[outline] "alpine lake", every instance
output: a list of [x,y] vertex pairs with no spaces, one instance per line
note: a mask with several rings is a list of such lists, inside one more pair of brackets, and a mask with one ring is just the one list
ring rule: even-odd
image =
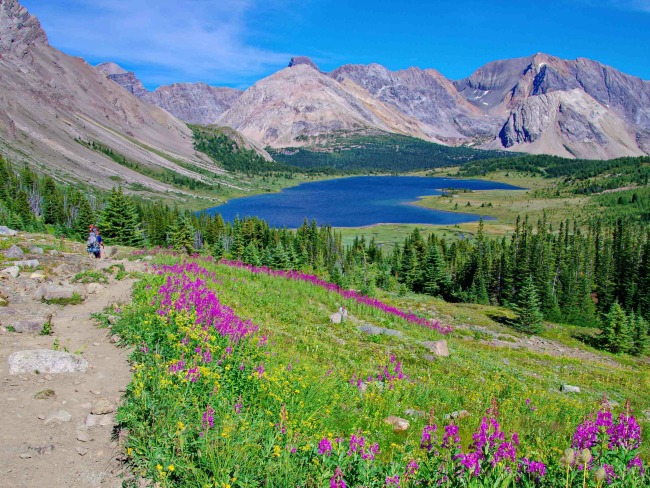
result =
[[209,214],[220,213],[224,220],[232,222],[236,218],[257,217],[276,227],[296,228],[313,219],[320,225],[328,225],[334,227],[363,227],[381,224],[409,224],[452,225],[480,220],[480,215],[427,209],[414,204],[421,197],[465,190],[473,191],[488,190],[521,190],[522,188],[498,182],[481,180],[415,176],[357,176],[311,182],[284,189],[280,192],[233,199],[225,204],[205,210]]

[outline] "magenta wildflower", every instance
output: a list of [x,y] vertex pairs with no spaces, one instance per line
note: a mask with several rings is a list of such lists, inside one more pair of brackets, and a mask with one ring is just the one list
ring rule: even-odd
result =
[[392,476],[386,477],[385,484],[387,486],[392,486],[399,487],[400,485],[400,479],[399,475],[396,475]]
[[327,438],[323,438],[320,442],[318,448],[318,454],[321,455],[325,455],[329,456],[330,455],[332,450],[332,446],[330,442]]
[[330,488],[347,488],[347,486],[345,482],[343,477],[343,473],[340,467],[337,466],[333,475],[330,480]]
[[[437,430],[437,425],[433,424],[434,425],[426,425],[423,430],[421,437],[420,448],[425,449],[429,452],[433,449],[433,443],[435,439],[435,433]],[[434,435],[432,439],[432,434]]]
[[476,451],[474,452],[465,454],[461,453],[454,457],[459,460],[462,467],[462,471],[468,471],[475,477],[479,476],[481,467],[481,461],[482,457],[480,452]]
[[546,465],[543,463],[529,460],[528,458],[521,458],[518,472],[528,474],[530,477],[536,480],[540,480],[542,478],[546,475]]
[[347,454],[349,456],[356,452],[361,452],[363,448],[365,441],[364,437],[362,436],[357,437],[354,433],[353,435],[352,433],[350,441],[349,450]]
[[203,415],[202,426],[206,430],[214,427],[214,414],[215,412],[213,408],[209,405],[208,405]]
[[641,443],[641,429],[634,416],[621,413],[619,417],[619,422],[610,426],[607,431],[609,435],[609,448],[611,449],[622,448],[628,450],[637,449]]
[[443,436],[442,449],[450,449],[455,447],[460,444],[460,438],[458,434],[459,430],[457,425],[452,424],[445,426],[445,432]]
[[631,460],[628,465],[627,468],[629,470],[636,468],[639,470],[639,476],[643,476],[645,471],[644,467],[643,462],[639,456],[637,456]]

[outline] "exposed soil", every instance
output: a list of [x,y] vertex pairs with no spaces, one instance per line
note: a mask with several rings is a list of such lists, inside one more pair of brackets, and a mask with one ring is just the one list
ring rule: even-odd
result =
[[[33,297],[42,280],[31,278],[31,271],[24,270],[16,279],[0,272],[0,290],[8,299],[8,305],[0,308],[0,477],[0,487],[119,487],[124,477],[119,433],[115,428],[114,415],[122,394],[130,379],[127,349],[117,347],[110,328],[101,328],[91,314],[112,306],[116,308],[130,301],[133,278],[127,277],[119,281],[107,274],[109,280],[102,288],[95,285],[73,285],[86,299],[79,305],[51,305]],[[59,349],[79,354],[89,362],[86,373],[45,374],[33,372],[21,374],[9,374],[8,357],[16,351],[56,348],[55,340]],[[45,284],[70,283],[75,274],[85,269],[99,270],[121,262],[128,271],[142,271],[145,263],[107,259],[95,260],[86,256],[82,245],[76,253],[26,254],[24,259],[39,259],[46,275]],[[11,324],[21,319],[51,315],[52,335],[13,332]],[[23,249],[39,244],[39,239],[25,239],[20,244]],[[4,269],[9,263],[5,261],[0,268]]]

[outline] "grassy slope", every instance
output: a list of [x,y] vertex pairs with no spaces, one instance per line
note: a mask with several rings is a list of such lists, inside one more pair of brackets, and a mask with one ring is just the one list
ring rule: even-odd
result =
[[[428,316],[438,316],[458,329],[447,338],[452,356],[429,361],[421,341],[441,339],[440,334],[349,301],[345,303],[352,317],[342,325],[329,324],[329,315],[342,303],[339,296],[311,285],[263,275],[252,275],[249,271],[217,266],[214,288],[221,302],[233,308],[236,314],[259,325],[269,344],[262,357],[273,395],[263,389],[257,396],[270,427],[281,418],[281,405],[287,405],[290,430],[296,433],[296,446],[314,445],[322,437],[348,436],[360,429],[371,442],[380,442],[384,460],[399,459],[403,451],[418,445],[425,418],[404,415],[407,408],[434,413],[437,423],[445,423],[443,415],[463,409],[470,412],[470,417],[458,421],[464,446],[468,444],[474,429],[493,398],[498,399],[504,431],[518,431],[522,441],[521,452],[541,460],[551,461],[570,444],[574,426],[598,405],[603,395],[622,404],[629,397],[637,413],[650,409],[650,369],[646,362],[597,352],[595,360],[556,357],[527,351],[496,348],[480,340],[481,334],[463,329],[466,324],[483,326],[497,333],[513,333],[489,318],[508,313],[495,307],[450,304],[429,297],[381,295],[383,301]],[[160,419],[130,440],[134,462],[152,475],[157,464],[189,467],[197,463],[196,446],[184,450],[169,440],[177,420],[189,431],[200,428],[200,409],[187,416],[185,406],[163,403],[175,395],[162,392],[164,397],[149,399]],[[266,429],[251,411],[244,422],[232,435],[226,464],[236,462],[238,442],[248,449],[247,455],[269,473],[276,469],[271,448],[285,440],[275,437],[266,443],[261,439],[253,440],[247,428]],[[374,374],[394,354],[411,380],[389,391],[370,387],[365,396],[347,383],[354,374]],[[136,342],[148,315],[141,308],[123,321],[117,331]],[[358,332],[356,327],[364,322],[401,331],[403,337],[369,336]],[[567,348],[589,349],[570,337],[573,329],[550,328],[543,336],[564,342]],[[383,421],[389,414],[408,418],[412,425],[405,434],[395,434]],[[562,394],[558,386],[567,383],[581,387],[582,394]],[[218,428],[227,429],[233,419],[226,413]],[[157,285],[149,279],[153,286],[146,296],[151,297]],[[532,411],[525,401],[528,397],[536,410]],[[186,395],[181,402],[193,403]],[[279,484],[287,478],[277,478]]]

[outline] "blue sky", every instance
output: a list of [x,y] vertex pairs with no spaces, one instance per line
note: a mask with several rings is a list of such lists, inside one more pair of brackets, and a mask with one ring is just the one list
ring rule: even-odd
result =
[[347,63],[380,63],[391,69],[401,69],[413,66],[436,69],[449,78],[459,80],[489,61],[543,52],[565,58],[585,57],[594,59],[650,81],[650,0],[550,0],[538,2],[496,0],[489,1],[285,0],[21,0],[27,9],[40,19],[52,45],[69,54],[83,57],[92,64],[113,60],[136,74],[149,89],[168,83],[202,81],[213,85],[243,88],[287,65],[291,55],[309,55],[325,72]]

